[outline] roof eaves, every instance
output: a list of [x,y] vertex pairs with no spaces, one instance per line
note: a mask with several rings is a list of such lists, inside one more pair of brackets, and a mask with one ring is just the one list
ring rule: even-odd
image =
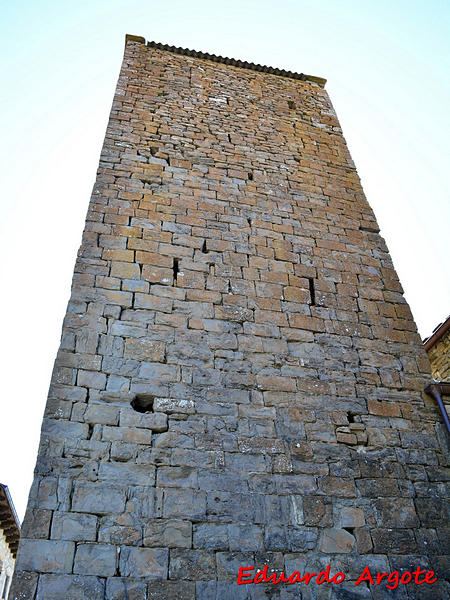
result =
[[450,328],[450,314],[445,321],[437,326],[433,332],[430,336],[424,339],[423,344],[424,342],[424,347],[427,352],[441,339]]
[[0,483],[0,528],[4,530],[5,537],[14,558],[15,558],[17,552],[20,535],[20,524],[8,487],[5,485]]
[[190,49],[172,46],[152,41],[146,42],[144,37],[127,34],[125,43],[131,42],[146,43],[147,47],[170,52],[176,54],[207,60],[223,64],[255,71],[289,78],[297,80],[313,82],[323,88],[327,79],[310,75],[285,70],[272,67],[215,55]]

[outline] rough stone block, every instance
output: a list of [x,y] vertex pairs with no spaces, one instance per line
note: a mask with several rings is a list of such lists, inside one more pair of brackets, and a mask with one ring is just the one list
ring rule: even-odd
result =
[[174,579],[203,580],[214,579],[216,575],[216,571],[215,556],[212,552],[200,550],[172,549],[170,552],[170,563],[169,578]]
[[166,579],[168,574],[169,556],[169,550],[162,548],[133,548],[123,547],[120,556],[119,567],[121,575],[127,577],[152,579],[161,580]]
[[122,426],[120,427],[116,427],[104,426],[102,432],[102,441],[122,442],[134,444],[144,444],[151,445],[152,433],[150,429],[127,427]]
[[118,514],[124,512],[126,496],[124,489],[119,486],[114,486],[102,483],[86,482],[75,482],[72,502],[72,510],[76,512],[81,512],[97,514],[109,514],[113,513]]
[[105,585],[101,578],[91,576],[71,575],[44,575],[40,577],[39,582],[36,600],[81,600],[104,600]]
[[209,550],[227,550],[229,547],[228,526],[224,524],[209,523],[201,524],[194,524],[193,539],[193,547],[195,548]]
[[54,512],[52,522],[51,535],[52,539],[58,539],[74,541],[95,541],[96,537],[97,522],[97,518],[93,515],[69,512]]
[[135,581],[131,578],[126,578],[114,577],[112,578],[108,578],[106,582],[106,589],[105,600],[147,600],[147,587],[146,583],[139,581]]
[[168,414],[174,414],[178,413],[187,414],[194,414],[195,410],[194,404],[193,400],[181,398],[179,399],[171,398],[155,398],[154,403],[154,410],[164,412]]
[[20,545],[20,550],[17,561],[18,570],[33,571],[44,573],[70,573],[72,569],[72,565],[75,548],[75,543],[68,541],[38,540],[22,539]]
[[38,573],[22,571],[16,567],[14,573],[14,577],[11,583],[9,591],[9,598],[12,600],[34,600],[36,592],[39,577]]
[[195,583],[188,581],[175,582],[171,581],[155,581],[148,584],[148,600],[195,600]]
[[144,546],[154,547],[183,548],[190,548],[192,541],[192,523],[188,521],[174,520],[165,520],[154,520],[144,527],[144,538],[143,542]]
[[353,550],[355,543],[355,537],[344,529],[332,528],[330,529],[325,529],[323,532],[321,546],[321,551],[328,554],[337,553],[349,553]]
[[389,527],[410,528],[417,527],[419,524],[414,505],[412,499],[404,498],[381,498],[375,501],[375,509],[377,517],[377,524],[380,526]]
[[76,551],[74,565],[73,569],[74,573],[85,575],[98,575],[105,576],[114,575],[116,570],[116,547],[112,545],[97,544],[79,544]]
[[40,509],[30,509],[27,510],[21,529],[21,536],[25,538],[36,538],[47,539],[50,528],[50,523],[52,519],[52,513],[50,510]]
[[204,492],[188,489],[166,488],[164,492],[163,514],[165,518],[183,518],[199,520],[204,519],[206,512],[206,496]]
[[154,484],[155,480],[155,467],[151,465],[139,465],[126,463],[110,462],[101,462],[99,467],[98,476],[98,480],[111,481],[120,481],[121,484],[150,486]]
[[78,370],[77,384],[78,386],[97,389],[101,390],[105,389],[106,383],[106,376],[104,373],[100,373],[91,371]]
[[130,409],[125,408],[120,410],[120,425],[127,427],[134,427],[150,429],[155,432],[161,432],[166,431],[168,426],[167,422],[168,422],[167,414],[162,412],[140,413],[130,408]]
[[356,528],[361,527],[365,525],[365,521],[364,512],[362,509],[344,506],[340,511],[339,520],[339,525],[343,528],[347,527],[352,528]]
[[163,342],[151,340],[144,338],[130,338],[125,340],[124,357],[149,362],[163,362],[165,353],[165,345]]

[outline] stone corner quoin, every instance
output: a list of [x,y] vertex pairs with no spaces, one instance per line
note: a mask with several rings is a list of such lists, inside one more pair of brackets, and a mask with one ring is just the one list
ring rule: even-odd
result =
[[[428,567],[437,573],[438,581],[425,587],[403,586],[401,598],[445,598],[449,592],[444,576],[445,468],[446,438],[437,408],[422,391],[430,379],[430,366],[373,212],[367,203],[335,113],[320,78],[294,78],[189,53],[155,47],[129,35],[74,274],[73,286],[48,396],[34,481],[24,522],[10,598],[23,600],[204,599],[247,598],[250,586],[236,586],[240,566],[287,572],[331,570],[345,572],[346,582],[339,586],[286,586],[322,598],[344,598],[346,587],[361,598],[388,598],[389,589],[352,585],[366,566],[382,572]],[[252,593],[280,599],[281,585],[259,585]]]

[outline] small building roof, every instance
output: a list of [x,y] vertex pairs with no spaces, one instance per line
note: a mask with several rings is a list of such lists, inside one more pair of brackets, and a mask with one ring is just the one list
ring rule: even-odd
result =
[[450,328],[450,314],[445,321],[437,326],[433,331],[431,335],[424,339],[423,343],[426,351],[428,352],[431,348],[435,346],[437,342],[441,339]]
[[20,535],[20,523],[12,501],[12,499],[7,486],[0,483],[0,529],[3,530],[8,545],[14,558],[16,557]]

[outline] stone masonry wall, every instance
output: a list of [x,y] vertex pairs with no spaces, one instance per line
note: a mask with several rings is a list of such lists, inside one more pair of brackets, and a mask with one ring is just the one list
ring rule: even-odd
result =
[[[147,47],[141,40],[128,39],[87,219],[47,403],[36,470],[24,525],[11,597],[15,600],[230,599],[435,599],[447,597],[450,589],[445,581],[445,482],[446,436],[433,400],[422,393],[430,377],[429,363],[385,245],[364,194],[326,91],[313,80],[302,81]],[[321,570],[327,565],[346,574],[344,584],[236,585],[239,567],[253,566],[288,573]],[[374,573],[423,567],[439,573],[435,585],[400,585],[397,589],[353,584],[367,564]]]
[[431,365],[431,371],[433,378],[439,381],[450,381],[450,330],[444,334],[444,336],[429,350],[428,355]]

